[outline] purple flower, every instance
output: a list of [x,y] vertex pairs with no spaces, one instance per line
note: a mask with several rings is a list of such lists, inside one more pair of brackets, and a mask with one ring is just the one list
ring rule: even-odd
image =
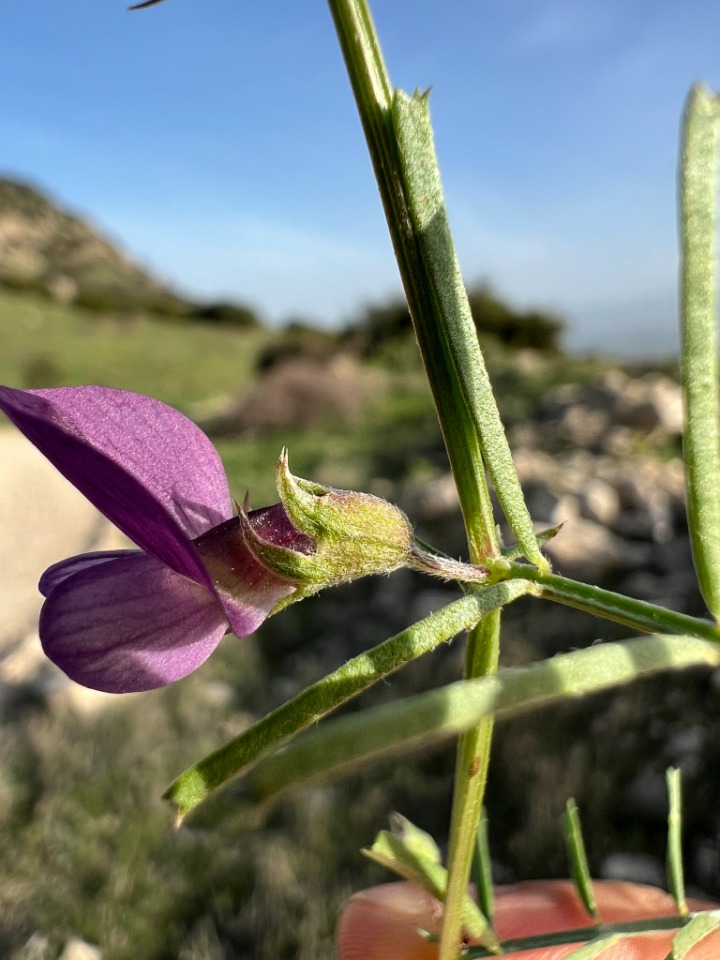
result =
[[301,558],[315,553],[315,541],[295,527],[281,503],[236,517],[221,460],[208,438],[184,415],[160,402],[134,393],[95,386],[28,391],[0,387],[0,409],[81,492],[141,549],[79,555],[52,566],[41,578],[40,589],[46,599],[40,616],[40,635],[45,654],[70,677],[83,685],[110,692],[140,691],[160,687],[188,675],[205,661],[227,631],[242,637],[252,633],[275,608],[298,591],[300,580],[281,574],[259,559],[257,545]]

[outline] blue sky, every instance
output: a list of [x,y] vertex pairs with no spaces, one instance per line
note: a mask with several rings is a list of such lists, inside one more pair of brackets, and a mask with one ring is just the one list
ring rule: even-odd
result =
[[[326,5],[320,0],[172,0],[130,15],[119,0],[23,0],[4,5],[0,48],[0,171],[34,181],[72,209],[86,215],[164,279],[196,297],[231,296],[253,304],[270,323],[300,316],[327,325],[349,320],[362,305],[399,291],[397,274],[359,126]],[[408,89],[432,87],[431,106],[450,214],[466,280],[488,280],[513,303],[550,308],[568,319],[570,345],[624,352],[670,352],[676,342],[676,240],[675,181],[679,120],[689,85],[698,79],[720,88],[720,4],[708,0],[376,0],[373,10],[394,84]]]

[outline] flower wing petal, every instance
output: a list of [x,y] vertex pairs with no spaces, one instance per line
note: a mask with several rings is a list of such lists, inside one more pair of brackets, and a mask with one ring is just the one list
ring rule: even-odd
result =
[[46,655],[72,679],[86,686],[108,692],[128,692],[154,689],[184,677],[199,667],[213,651],[227,630],[227,618],[214,594],[200,585],[179,575],[153,558],[139,553],[92,564],[58,582],[43,606],[40,619],[40,637]]
[[77,573],[92,566],[128,556],[135,556],[142,555],[139,551],[127,550],[118,550],[114,551],[102,551],[82,554],[55,563],[44,572],[40,579],[38,586],[39,591],[44,597],[48,597],[60,583]]
[[161,402],[134,393],[93,386],[34,391],[23,391],[0,386],[0,409],[92,503],[140,547],[181,573],[207,585],[208,581],[193,545],[188,541],[232,515],[231,501],[222,463],[208,438],[186,417]]

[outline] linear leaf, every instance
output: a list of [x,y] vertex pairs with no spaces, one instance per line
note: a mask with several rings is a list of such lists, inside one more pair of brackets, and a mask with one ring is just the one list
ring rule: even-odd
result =
[[372,649],[354,658],[263,718],[247,730],[204,758],[180,775],[163,795],[174,804],[180,819],[205,799],[210,792],[244,770],[270,749],[274,748],[403,665],[471,627],[494,609],[511,601],[533,589],[526,581],[512,581],[474,589],[471,593],[436,612]]
[[260,760],[246,778],[246,788],[256,802],[266,801],[305,781],[313,781],[346,771],[366,762],[455,735],[474,726],[485,717],[493,714],[504,716],[563,699],[610,688],[658,671],[691,667],[720,665],[720,646],[693,637],[656,635],[617,643],[610,643],[558,656],[527,667],[506,669],[491,677],[461,681],[446,687],[330,722],[300,736],[287,746]]
[[566,811],[563,817],[563,826],[573,880],[580,898],[587,912],[596,922],[600,919],[593,889],[582,832],[579,814],[574,798],[570,798],[566,805]]
[[686,925],[682,927],[673,939],[670,956],[671,960],[683,960],[694,946],[711,934],[720,930],[720,911],[711,911],[695,914]]
[[669,799],[668,828],[668,835],[666,861],[668,882],[669,889],[675,900],[680,915],[685,916],[689,912],[685,897],[685,889],[682,850],[682,795],[681,772],[678,768],[668,768],[666,775]]
[[697,86],[691,92],[686,109],[683,137],[680,178],[681,283],[682,345],[681,367],[686,411],[684,448],[689,524],[694,561],[701,590],[709,609],[717,619],[720,613],[720,443],[717,323],[716,312],[717,260],[716,256],[718,151],[720,136],[720,113],[717,99],[705,87]]

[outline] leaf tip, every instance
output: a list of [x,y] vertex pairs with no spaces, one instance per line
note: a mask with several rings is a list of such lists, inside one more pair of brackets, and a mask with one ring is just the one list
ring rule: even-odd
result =
[[201,773],[196,769],[191,769],[184,773],[170,785],[163,795],[164,799],[174,806],[176,811],[176,826],[180,826],[188,814],[208,796],[209,789]]

